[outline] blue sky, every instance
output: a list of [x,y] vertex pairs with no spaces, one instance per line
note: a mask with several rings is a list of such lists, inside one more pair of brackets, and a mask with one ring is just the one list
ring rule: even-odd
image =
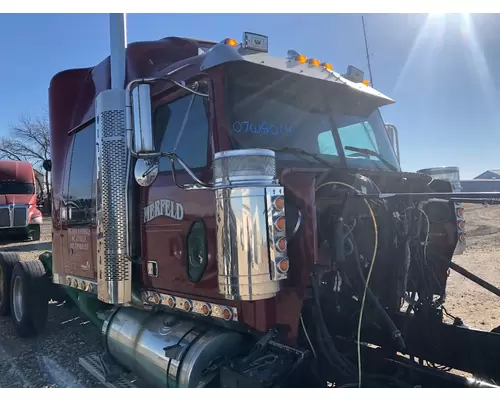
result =
[[[384,119],[399,127],[403,169],[410,171],[430,166],[456,165],[461,168],[462,178],[471,178],[488,169],[500,168],[498,153],[500,117],[500,77],[494,72],[500,70],[500,52],[497,44],[500,33],[500,15],[434,15],[430,17],[422,14],[365,14],[369,44],[372,55],[373,86],[396,100],[396,104],[382,108]],[[0,114],[0,135],[7,134],[9,125],[22,113],[36,115],[47,105],[47,91],[50,79],[57,72],[65,69],[95,65],[109,54],[108,14],[0,14],[0,37],[1,49],[0,76],[3,98]],[[218,41],[230,36],[240,40],[243,30],[269,35],[270,54],[285,56],[288,48],[333,64],[336,71],[345,72],[347,65],[352,64],[368,73],[360,14],[270,14],[266,15],[252,14],[128,14],[128,41],[150,40],[168,36],[204,38]]]

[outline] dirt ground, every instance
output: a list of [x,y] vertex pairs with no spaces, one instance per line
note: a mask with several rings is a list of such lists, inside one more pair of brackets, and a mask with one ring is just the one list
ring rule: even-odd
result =
[[[467,245],[465,253],[454,257],[454,262],[499,288],[500,286],[500,206],[487,206],[467,204],[465,208],[465,214],[467,238]],[[490,330],[500,325],[500,302],[497,296],[489,292],[455,272],[451,271],[448,283],[448,292],[445,306],[452,315],[459,317],[470,327],[483,330]]]

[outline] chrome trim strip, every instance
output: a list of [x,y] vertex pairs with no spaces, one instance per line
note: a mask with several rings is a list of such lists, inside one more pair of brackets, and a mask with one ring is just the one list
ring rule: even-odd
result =
[[144,305],[160,306],[188,313],[192,313],[203,316],[221,319],[227,321],[238,322],[238,313],[237,308],[229,306],[221,305],[215,303],[196,300],[184,297],[178,296],[148,290],[146,291],[142,291],[141,295]]

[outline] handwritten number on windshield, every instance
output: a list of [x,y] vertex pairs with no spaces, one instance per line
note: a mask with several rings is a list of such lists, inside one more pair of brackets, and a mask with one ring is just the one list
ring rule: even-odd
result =
[[236,133],[242,133],[261,134],[265,135],[270,134],[277,136],[286,136],[288,137],[292,135],[292,126],[287,124],[269,124],[265,121],[257,123],[253,123],[248,121],[235,121],[232,126],[233,131]]

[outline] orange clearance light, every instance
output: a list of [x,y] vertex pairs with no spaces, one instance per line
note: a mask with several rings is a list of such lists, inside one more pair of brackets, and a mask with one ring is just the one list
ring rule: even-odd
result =
[[224,40],[224,43],[230,46],[235,47],[239,44],[238,43],[235,39],[229,38],[228,38]]
[[284,208],[284,197],[282,196],[278,196],[274,201],[274,206],[277,211],[282,211]]
[[464,233],[462,233],[459,238],[459,239],[461,242],[465,242],[466,234]]
[[278,217],[274,223],[275,228],[280,231],[284,230],[285,228],[285,218],[283,217]]
[[366,86],[370,86],[370,82],[367,80],[363,80],[363,84]]
[[231,320],[233,315],[232,316],[232,311],[228,308],[224,308],[223,313],[223,318],[227,321]]
[[457,211],[457,216],[462,217],[463,217],[464,211],[464,209],[462,208],[458,208]]
[[295,61],[297,61],[299,63],[306,63],[307,61],[307,57],[303,55],[298,54],[298,55],[295,56]]
[[153,302],[153,303],[158,305],[159,303],[160,305],[161,300],[160,298],[157,294],[153,294],[151,298],[151,302]]
[[190,301],[186,300],[184,303],[183,307],[185,311],[191,311],[192,307],[192,303],[191,305]]
[[285,251],[287,244],[287,242],[285,238],[281,238],[276,242],[276,246],[277,250],[281,252]]
[[459,222],[458,226],[460,230],[464,230],[465,228],[465,220],[463,220]]
[[322,65],[325,69],[332,70],[333,70],[333,65],[328,63],[323,63]]
[[320,66],[321,64],[321,62],[319,60],[315,59],[310,59],[309,62],[310,65],[316,66]]
[[283,273],[285,273],[288,271],[289,267],[289,262],[287,258],[282,258],[277,265],[278,270]]
[[204,304],[202,307],[202,311],[203,315],[207,316],[210,315],[211,309],[211,308],[208,304]]
[[175,301],[173,297],[169,297],[167,303],[169,307],[174,308],[175,306]]

